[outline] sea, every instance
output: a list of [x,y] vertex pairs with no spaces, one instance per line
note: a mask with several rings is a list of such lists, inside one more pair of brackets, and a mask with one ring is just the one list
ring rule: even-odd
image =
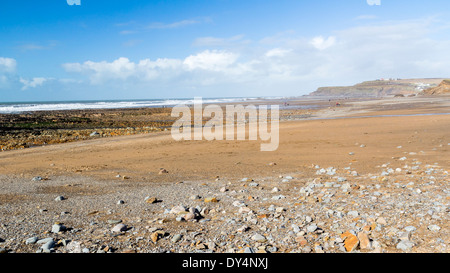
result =
[[[138,100],[107,100],[85,101],[74,101],[42,102],[0,102],[0,114],[14,114],[19,113],[41,111],[64,110],[102,109],[111,109],[134,108],[165,107],[172,107],[178,105],[191,105],[194,103],[194,99],[178,98],[180,99],[160,99]],[[270,99],[284,99],[280,97],[262,98],[251,97],[241,98],[202,98],[202,104],[212,104],[235,103],[241,102],[250,103]]]

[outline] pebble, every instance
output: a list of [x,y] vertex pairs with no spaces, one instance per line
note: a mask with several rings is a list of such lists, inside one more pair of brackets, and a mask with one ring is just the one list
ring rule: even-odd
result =
[[107,222],[109,224],[118,224],[122,222],[122,220],[118,219],[108,219]]
[[274,196],[273,195],[272,200],[280,200],[286,198],[284,195],[276,195],[278,196]]
[[53,233],[57,233],[62,232],[66,230],[66,227],[61,224],[54,224],[52,227],[51,232]]
[[55,241],[52,239],[53,240],[49,240],[41,246],[42,251],[45,253],[50,253],[52,250],[56,245]]
[[121,223],[119,224],[118,224],[111,229],[112,232],[120,232],[125,231],[127,230],[127,226],[125,224]]
[[177,207],[173,207],[170,211],[170,213],[174,214],[178,214],[182,212],[186,212],[186,208],[183,206],[175,206]]
[[273,193],[279,192],[280,190],[276,187],[275,187],[270,191]]
[[344,245],[345,249],[347,252],[351,252],[357,248],[359,244],[359,240],[358,237],[351,233],[347,231],[341,235],[341,238],[344,239]]
[[407,251],[414,247],[415,245],[414,243],[408,240],[403,240],[399,242],[396,247],[398,249],[400,249],[404,251]]
[[250,247],[246,247],[244,250],[244,253],[255,253],[255,250],[254,249]]
[[58,201],[62,201],[66,199],[64,196],[58,196],[53,200]]
[[36,244],[43,244],[47,243],[54,240],[52,239],[54,238],[48,237],[47,238],[41,239],[36,242]]
[[32,181],[41,181],[44,179],[42,177],[38,176],[34,177],[33,176]]
[[267,241],[266,237],[257,233],[256,234],[251,237],[251,238],[253,241],[262,242],[262,243]]
[[407,232],[412,232],[416,230],[416,227],[412,226],[408,226],[404,228]]
[[176,234],[176,236],[175,234],[171,240],[173,243],[176,243],[181,240],[182,236],[181,234]]
[[351,217],[355,217],[359,216],[359,213],[356,211],[351,211],[346,214]]
[[360,249],[371,249],[371,242],[367,233],[363,232],[359,232],[357,237],[358,237]]
[[441,228],[437,225],[429,225],[427,228],[431,231],[439,231]]
[[38,241],[38,237],[34,236],[36,237],[31,237],[25,240],[25,244],[34,244]]
[[311,233],[317,230],[318,229],[317,225],[313,224],[312,224],[307,227],[307,231]]
[[149,204],[153,204],[158,202],[158,199],[156,197],[152,197],[148,196],[145,198],[145,202]]

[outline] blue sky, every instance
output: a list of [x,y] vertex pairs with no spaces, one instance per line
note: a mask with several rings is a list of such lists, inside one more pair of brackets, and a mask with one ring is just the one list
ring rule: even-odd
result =
[[255,96],[298,96],[306,94],[321,86],[356,84],[361,81],[382,78],[450,77],[450,19],[450,2],[445,0],[424,1],[414,0],[381,0],[379,5],[369,5],[367,0],[189,0],[169,1],[80,0],[81,5],[68,5],[66,0],[4,0],[0,7],[0,101],[28,101],[171,98]]

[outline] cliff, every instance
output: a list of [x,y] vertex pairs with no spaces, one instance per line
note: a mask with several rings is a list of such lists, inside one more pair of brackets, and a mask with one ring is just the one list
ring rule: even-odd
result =
[[436,87],[430,88],[423,91],[423,94],[432,95],[437,95],[450,94],[450,79],[446,79],[448,80],[444,80]]
[[392,79],[390,80],[383,80],[367,81],[351,86],[320,87],[314,92],[309,95],[314,96],[344,97],[374,97],[401,96],[416,95],[432,87],[436,87],[444,79],[400,79],[396,80]]

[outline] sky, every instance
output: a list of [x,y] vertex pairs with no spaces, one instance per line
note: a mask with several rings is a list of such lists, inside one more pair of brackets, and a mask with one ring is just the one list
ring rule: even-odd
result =
[[90,100],[238,97],[297,96],[308,94],[323,86],[351,85],[364,81],[382,78],[450,78],[450,1],[446,0],[227,0],[168,0],[164,1],[114,0],[2,0],[0,7],[0,102]]

